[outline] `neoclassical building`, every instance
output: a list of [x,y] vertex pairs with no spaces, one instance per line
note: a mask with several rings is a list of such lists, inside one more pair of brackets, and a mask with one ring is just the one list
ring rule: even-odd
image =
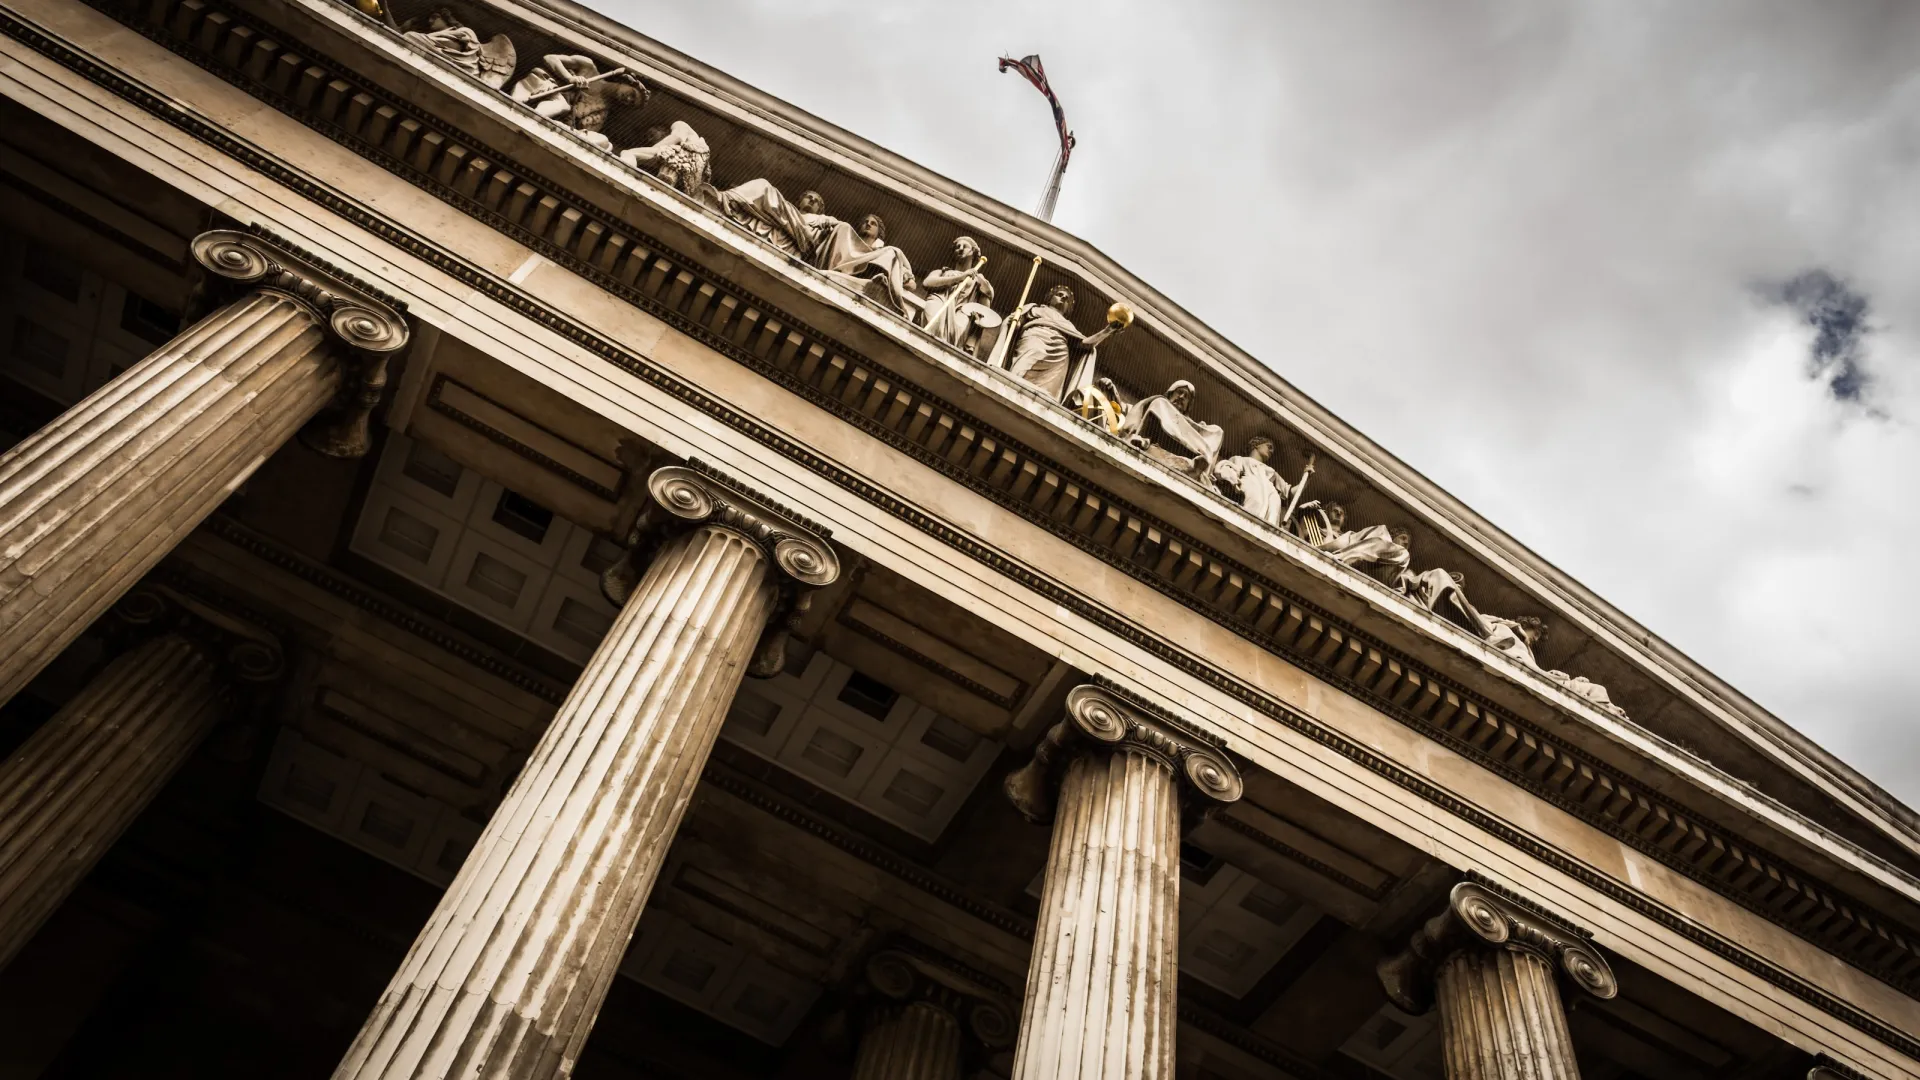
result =
[[1382,450],[1095,249],[563,0],[3,0],[0,31],[0,750],[0,1077],[578,1078],[1744,1080],[1920,1077],[1920,827],[1911,811]]

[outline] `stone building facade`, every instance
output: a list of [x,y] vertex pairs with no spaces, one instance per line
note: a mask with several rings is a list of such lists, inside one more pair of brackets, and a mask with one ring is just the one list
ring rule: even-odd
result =
[[0,1077],[90,1077],[1471,1078],[1920,1077],[1920,828],[1909,810],[1356,433],[1101,253],[564,0],[10,0],[0,7],[0,642]]

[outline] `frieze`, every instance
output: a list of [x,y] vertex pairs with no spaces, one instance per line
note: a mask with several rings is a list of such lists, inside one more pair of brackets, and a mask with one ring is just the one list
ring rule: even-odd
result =
[[[613,345],[534,303],[499,281],[421,242],[406,231],[372,215],[352,201],[315,184],[296,169],[267,156],[116,73],[89,60],[13,18],[0,15],[0,23],[10,35],[219,150],[264,173],[490,296],[633,372],[797,462],[987,566],[1114,632],[1250,706],[1265,716],[1311,738],[1525,852],[1560,869],[1598,891],[1642,913],[1688,939],[1801,998],[1910,1053],[1920,1055],[1920,1042],[1866,1015],[1758,957],[1692,924],[1690,920],[1657,906],[1635,892],[1445,791],[1323,728],[1308,717],[1163,643],[1149,638],[1130,625],[1081,601],[1073,592],[1044,579],[959,532],[945,526],[743,416],[681,384]],[[1417,714],[1413,722],[1442,741],[1454,745],[1506,776],[1773,921],[1789,927],[1891,981],[1904,986],[1914,966],[1903,962],[1898,972],[1847,945],[1845,941],[1878,938],[1884,944],[1890,931],[1860,922],[1859,907],[1824,898],[1824,891],[1801,881],[1796,885],[1799,894],[1809,898],[1813,906],[1836,914],[1822,925],[1841,924],[1838,932],[1827,934],[1744,892],[1724,878],[1665,847],[1658,846],[1597,811],[1623,794],[1629,807],[1645,805],[1645,796],[1612,786],[1597,807],[1591,801],[1569,797],[1540,785],[1529,775],[1483,753],[1485,745],[1451,735],[1444,726],[1437,732]],[[680,305],[671,309],[649,304],[649,311],[666,312],[671,323],[736,359],[741,359],[762,370],[771,353],[803,367],[809,360],[818,369],[824,350],[797,335],[783,337],[781,324],[768,327],[763,320],[720,319],[719,315],[738,315],[739,299],[729,296],[717,302],[710,287],[682,279],[664,259],[643,260],[614,292],[630,299],[651,297],[631,285],[645,270],[647,280],[659,279],[661,294],[680,297]],[[561,263],[604,282],[594,265],[585,263],[503,216],[483,208],[475,216],[544,251],[556,252]],[[1455,698],[1446,714],[1457,725],[1462,714],[1474,721],[1464,726],[1474,731],[1492,728],[1488,743],[1516,742],[1502,734],[1512,726],[1490,718],[1479,709],[1465,710],[1476,703]],[[753,349],[686,318],[688,297],[701,298],[700,311],[737,330],[756,331]],[[473,205],[459,191],[426,177],[421,185],[465,209]],[[1335,669],[1335,682],[1373,703],[1384,699],[1370,687],[1354,683]],[[1282,605],[1282,614],[1300,621],[1307,617],[1320,626],[1313,639],[1320,642],[1328,628],[1317,615],[1307,616],[1300,606]],[[315,127],[366,153],[365,143],[356,135],[347,135],[329,123],[313,123]],[[1595,770],[1583,759],[1561,752],[1557,762],[1574,761],[1588,791]],[[882,392],[865,396],[870,412],[891,411],[892,399]],[[405,163],[377,149],[366,155],[407,176]],[[774,369],[783,386],[806,385],[809,400],[822,401],[822,395],[807,384],[801,384],[784,370]],[[1704,828],[1678,815],[1662,818],[1660,823],[1686,825],[1689,839]],[[1406,721],[1408,714],[1401,701],[1385,700],[1385,711]],[[1210,605],[1176,591],[1172,593],[1197,610],[1207,611]],[[192,47],[168,40],[169,46],[191,57],[206,59]],[[1712,843],[1699,846],[1713,848],[1723,864],[1730,844]],[[866,412],[864,421],[854,421],[866,431],[881,429]],[[1069,537],[1085,549],[1099,551],[1103,548],[1083,538]],[[882,390],[868,370],[864,385],[875,392]],[[223,74],[258,92],[258,86],[223,70]],[[961,475],[965,471],[951,466],[935,465],[949,475]],[[1146,581],[1154,579],[1131,565],[1119,563]],[[888,442],[899,446],[901,433],[889,430]],[[930,454],[916,444],[914,456],[927,461]],[[1079,518],[1099,517],[1100,503]],[[1319,673],[1325,666],[1311,661],[1302,665]],[[992,495],[995,501],[1007,506],[1012,501],[1001,495]],[[845,361],[836,370],[840,376],[850,375]],[[601,245],[597,250],[604,261],[610,245]],[[1898,949],[1911,957],[1911,949],[1896,940]],[[1243,623],[1221,619],[1243,633]],[[1766,864],[1761,863],[1757,877],[1767,878]],[[854,412],[835,406],[834,411],[846,417]],[[845,378],[835,378],[834,383],[847,391]],[[986,464],[998,464],[990,454]],[[273,101],[279,95],[260,95]],[[1521,735],[1531,737],[1532,731],[1522,730]],[[1756,874],[1742,873],[1750,881]]]

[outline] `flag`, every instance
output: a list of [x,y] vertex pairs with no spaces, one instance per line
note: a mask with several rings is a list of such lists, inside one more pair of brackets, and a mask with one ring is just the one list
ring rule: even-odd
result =
[[1062,172],[1075,144],[1074,136],[1068,129],[1063,109],[1047,79],[1040,57],[1036,54],[1016,60],[1009,57],[1001,57],[998,62],[998,70],[1004,73],[1010,68],[1018,72],[1045,96],[1051,108],[1060,142],[1060,159],[1057,168]]

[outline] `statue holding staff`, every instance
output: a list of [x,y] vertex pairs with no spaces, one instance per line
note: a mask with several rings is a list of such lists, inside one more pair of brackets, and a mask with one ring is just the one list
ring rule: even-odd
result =
[[1265,435],[1257,435],[1250,439],[1245,454],[1222,459],[1211,471],[1215,487],[1254,516],[1276,528],[1283,527],[1288,512],[1297,500],[1298,492],[1269,464],[1275,449],[1273,440]]
[[921,315],[921,324],[933,336],[955,347],[962,346],[974,329],[989,320],[997,324],[998,318],[987,306],[994,298],[993,286],[981,271],[987,261],[977,241],[967,235],[954,239],[951,263],[927,274],[921,284],[927,296]]
[[644,104],[649,95],[645,87],[621,66],[602,74],[593,59],[582,55],[548,54],[514,84],[509,96],[533,108],[537,114],[572,128],[585,140],[603,150],[612,152],[612,142],[601,132],[614,106]]

